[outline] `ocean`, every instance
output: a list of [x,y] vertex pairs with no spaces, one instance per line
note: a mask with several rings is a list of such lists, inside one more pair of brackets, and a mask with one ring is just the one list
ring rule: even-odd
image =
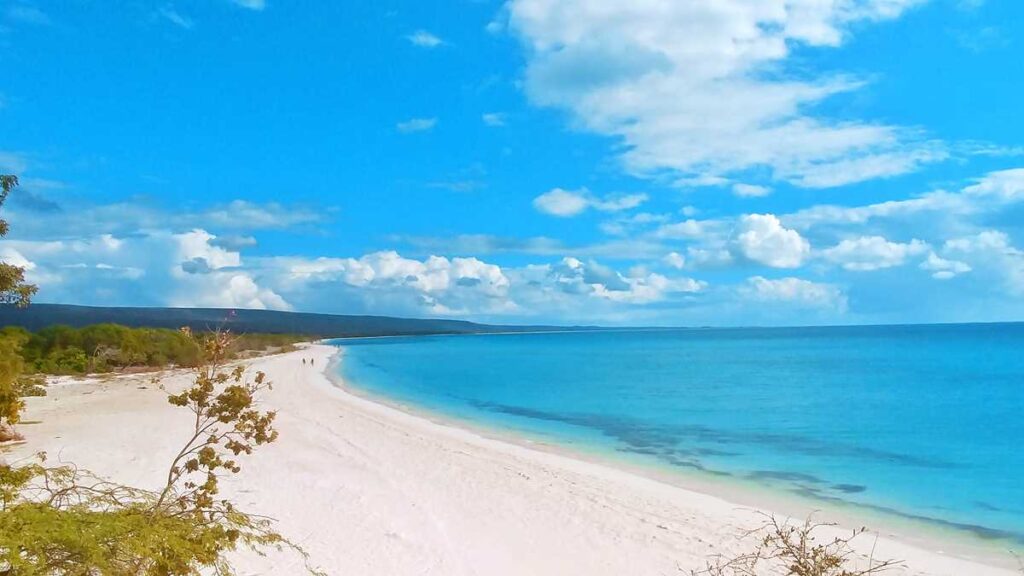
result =
[[346,351],[340,369],[348,385],[374,395],[466,421],[665,470],[730,479],[826,503],[837,503],[926,522],[988,539],[1024,544],[1024,323],[919,326],[638,330],[336,340]]

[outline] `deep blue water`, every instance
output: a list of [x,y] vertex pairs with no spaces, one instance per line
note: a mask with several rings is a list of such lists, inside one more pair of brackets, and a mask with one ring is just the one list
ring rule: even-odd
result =
[[701,470],[822,499],[834,499],[965,528],[983,536],[1024,540],[1024,324],[640,331],[397,338],[340,341],[347,351],[341,370],[351,385],[375,394],[478,423],[535,434],[554,441],[597,449],[681,471]]

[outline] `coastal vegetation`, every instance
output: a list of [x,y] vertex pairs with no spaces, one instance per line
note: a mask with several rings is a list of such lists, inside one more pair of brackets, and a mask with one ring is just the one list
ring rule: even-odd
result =
[[[6,327],[0,330],[0,339],[18,346],[27,373],[62,375],[78,375],[148,368],[195,367],[200,357],[202,340],[208,336],[204,332],[188,337],[180,331],[160,328],[134,328],[113,324],[98,324],[79,328],[59,325],[45,328],[33,333],[18,327]],[[233,338],[227,351],[228,358],[236,358],[256,353],[293,350],[296,342],[309,339],[303,336],[286,334],[242,334]]]

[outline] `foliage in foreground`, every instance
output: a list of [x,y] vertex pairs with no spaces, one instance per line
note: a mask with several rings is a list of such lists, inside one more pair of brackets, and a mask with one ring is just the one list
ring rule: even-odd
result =
[[818,542],[813,534],[821,528],[830,525],[817,523],[810,518],[798,525],[778,521],[774,516],[767,516],[764,525],[758,529],[744,534],[744,538],[756,540],[751,551],[733,558],[717,557],[702,570],[691,572],[694,576],[870,576],[884,572],[899,566],[900,562],[889,560],[877,561],[872,557],[861,559],[851,546],[852,541],[866,532],[865,528],[854,530],[849,537],[835,537],[825,543]]
[[194,383],[185,391],[169,396],[169,403],[192,411],[195,421],[188,440],[170,464],[164,487],[157,493],[108,482],[72,466],[46,467],[44,454],[27,465],[0,465],[0,576],[65,575],[130,575],[191,576],[209,572],[220,576],[235,574],[225,555],[241,547],[261,551],[287,548],[302,556],[310,573],[306,552],[274,531],[271,520],[245,513],[218,497],[220,475],[237,473],[241,469],[235,458],[277,438],[273,412],[261,412],[256,405],[257,394],[271,386],[262,373],[247,379],[244,367],[228,367],[225,360],[232,340],[226,333],[218,333],[202,342],[202,359],[195,369]]

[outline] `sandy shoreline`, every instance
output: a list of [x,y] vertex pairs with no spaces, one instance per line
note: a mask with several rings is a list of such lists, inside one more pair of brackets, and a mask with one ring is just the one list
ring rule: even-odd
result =
[[[275,386],[263,403],[278,412],[279,440],[242,461],[242,473],[225,482],[224,492],[245,509],[277,518],[280,531],[308,549],[315,564],[331,574],[688,574],[712,554],[744,551],[734,535],[760,523],[756,510],[615,468],[490,437],[374,402],[333,385],[324,373],[335,347],[314,344],[303,351],[252,360],[253,368],[265,371]],[[48,397],[29,399],[26,420],[41,422],[20,427],[29,440],[6,455],[10,460],[39,450],[117,480],[142,487],[156,487],[188,430],[187,412],[171,407],[147,375],[51,386]],[[938,553],[882,536],[876,543],[875,558],[903,558],[907,563],[894,574],[1007,576],[1016,572]],[[292,556],[239,554],[240,574],[299,574],[301,563]],[[187,383],[187,374],[166,376],[164,383],[171,390]],[[316,368],[302,364],[301,358],[316,358]],[[862,544],[869,548],[876,542],[864,537]]]

